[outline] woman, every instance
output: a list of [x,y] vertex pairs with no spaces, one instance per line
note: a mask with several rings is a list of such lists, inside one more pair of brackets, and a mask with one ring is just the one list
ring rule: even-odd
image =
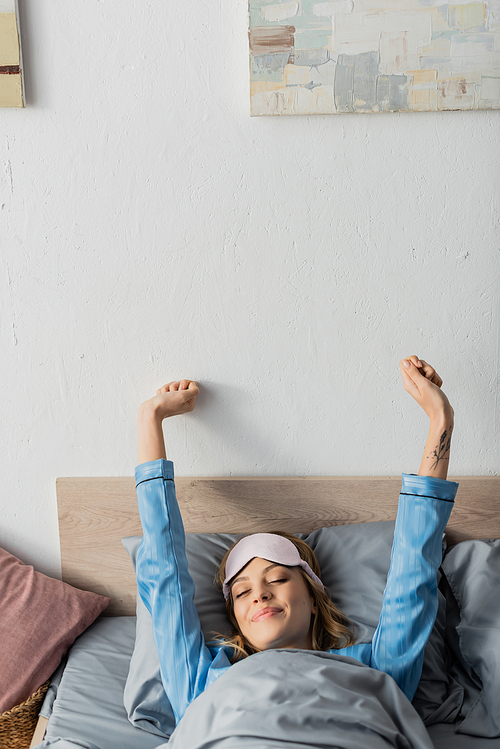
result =
[[404,386],[430,418],[430,428],[418,476],[403,474],[403,488],[400,496],[391,562],[380,619],[372,642],[354,644],[348,620],[332,605],[323,589],[316,560],[285,534],[256,534],[242,538],[224,558],[219,576],[226,599],[228,613],[236,631],[235,637],[214,647],[205,645],[194,603],[194,586],[187,569],[183,526],[175,495],[172,464],[166,459],[162,425],[164,418],[193,411],[199,390],[194,381],[184,380],[167,384],[139,408],[138,423],[139,466],[136,470],[138,503],[144,533],[137,559],[137,578],[140,595],[152,616],[155,641],[159,656],[162,681],[178,723],[191,702],[227,671],[238,657],[278,649],[321,650],[350,658],[391,676],[410,701],[413,697],[421,674],[424,648],[433,625],[437,609],[436,573],[441,561],[441,538],[453,506],[457,484],[446,481],[454,413],[441,388],[442,380],[430,365],[413,355],[399,362]]

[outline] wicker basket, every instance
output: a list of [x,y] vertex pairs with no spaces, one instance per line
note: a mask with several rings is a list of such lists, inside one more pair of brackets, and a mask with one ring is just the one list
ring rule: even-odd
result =
[[30,745],[36,726],[40,709],[46,693],[48,689],[50,681],[47,681],[33,694],[24,702],[16,706],[0,715],[0,745],[1,749],[29,749]]

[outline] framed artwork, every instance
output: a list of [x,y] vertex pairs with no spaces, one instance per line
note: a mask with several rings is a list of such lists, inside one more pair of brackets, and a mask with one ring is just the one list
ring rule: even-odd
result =
[[24,107],[21,48],[19,30],[17,0],[0,0],[0,107]]
[[500,109],[500,0],[459,4],[429,0],[301,0],[282,2],[264,0],[249,0],[250,97],[252,115],[324,114],[495,109]]

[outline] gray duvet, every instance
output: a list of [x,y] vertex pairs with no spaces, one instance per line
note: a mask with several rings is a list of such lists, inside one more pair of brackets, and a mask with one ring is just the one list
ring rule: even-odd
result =
[[432,749],[433,745],[419,716],[391,678],[350,658],[321,652],[297,650],[274,650],[260,653],[237,663],[191,704],[170,739],[167,749],[242,749],[252,747],[263,749],[331,749],[386,749],[391,746],[400,749]]
[[[434,642],[429,642],[432,658],[427,658],[416,702],[427,723],[432,745],[416,713],[390,678],[348,658],[310,651],[266,651],[237,664],[194,702],[173,734],[170,749],[237,749],[249,747],[291,749],[350,748],[405,747],[444,749],[500,749],[500,681],[500,598],[497,591],[500,578],[500,540],[484,541],[465,541],[450,549],[443,562],[445,605]],[[38,749],[166,749],[165,739],[152,728],[143,731],[129,723],[122,701],[135,635],[135,617],[100,618],[74,642],[59,683],[55,677],[42,714],[50,717],[47,736]]]

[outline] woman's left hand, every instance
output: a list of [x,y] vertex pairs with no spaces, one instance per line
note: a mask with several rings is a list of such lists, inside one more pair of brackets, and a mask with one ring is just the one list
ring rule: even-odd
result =
[[453,410],[447,397],[441,389],[442,379],[431,365],[414,355],[413,355],[400,361],[400,368],[402,375],[404,388],[420,405],[432,421],[439,419],[453,420]]

